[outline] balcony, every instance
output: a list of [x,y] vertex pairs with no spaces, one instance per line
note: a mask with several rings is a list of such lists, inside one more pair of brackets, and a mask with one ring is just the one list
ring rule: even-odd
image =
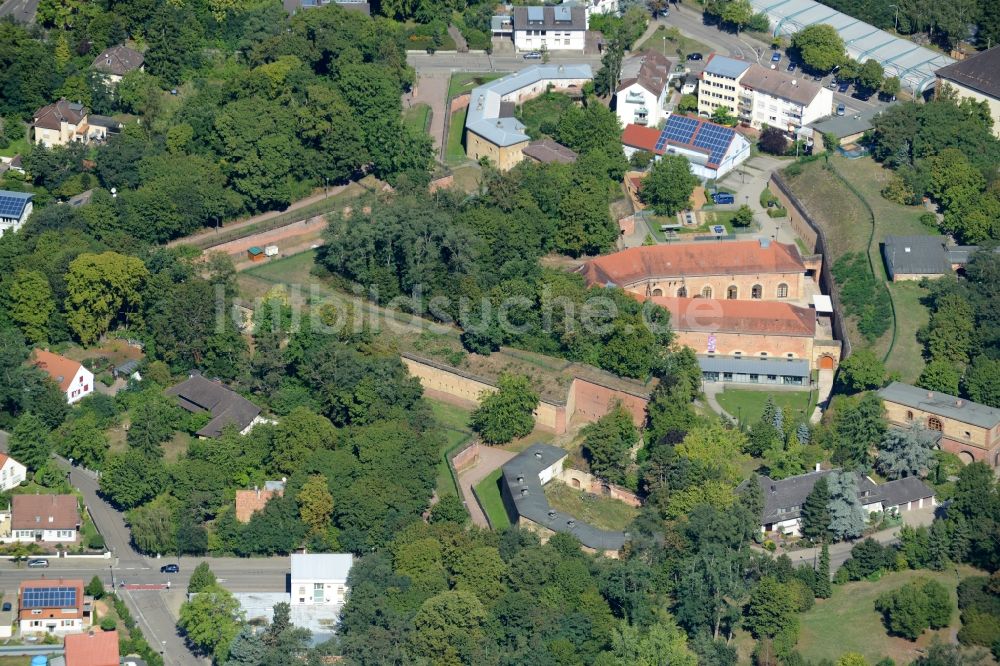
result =
[[629,103],[636,103],[641,104],[645,102],[645,96],[641,93],[629,92],[625,100]]

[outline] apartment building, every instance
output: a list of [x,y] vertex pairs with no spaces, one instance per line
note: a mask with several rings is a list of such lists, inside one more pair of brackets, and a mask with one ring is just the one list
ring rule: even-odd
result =
[[718,55],[713,53],[708,58],[698,86],[698,111],[699,115],[711,116],[717,107],[725,107],[731,116],[738,117],[740,112],[740,81],[750,67],[751,63],[741,60]]

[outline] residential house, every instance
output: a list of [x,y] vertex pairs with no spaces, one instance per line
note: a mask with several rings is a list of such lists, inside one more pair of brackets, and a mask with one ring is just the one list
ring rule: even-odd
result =
[[951,274],[968,263],[969,258],[979,247],[950,245],[947,236],[888,236],[884,239],[882,250],[888,276],[893,281],[918,281],[925,278],[932,279]]
[[512,523],[538,533],[545,539],[555,533],[565,533],[574,536],[586,550],[615,558],[627,540],[625,533],[598,529],[574,517],[551,508],[545,496],[543,486],[561,474],[567,454],[566,449],[544,444],[533,444],[503,465],[501,469],[501,498]]
[[353,555],[334,553],[291,554],[291,573],[290,577],[291,606],[313,606],[340,607],[346,602],[348,593],[347,580],[353,564]]
[[549,163],[574,163],[578,157],[577,153],[553,140],[549,139],[541,139],[543,140],[534,141],[525,146],[522,151],[524,157],[538,163],[548,164]]
[[86,107],[79,103],[70,102],[63,98],[56,102],[43,107],[34,113],[32,126],[35,143],[47,147],[62,146],[74,142],[89,143],[93,141],[105,141],[109,135],[119,134],[122,124],[107,116],[91,115]]
[[348,0],[283,0],[283,7],[289,15],[293,15],[302,10],[317,8],[333,4],[345,9],[362,12],[369,16],[371,12],[370,3],[364,1]]
[[103,75],[107,81],[116,85],[125,75],[133,71],[144,71],[144,57],[141,52],[123,45],[116,45],[108,48],[98,55],[92,64],[92,68]]
[[937,84],[934,91],[939,94],[948,88],[956,91],[960,99],[971,99],[977,102],[986,102],[993,121],[993,133],[1000,138],[1000,46],[995,46],[989,49],[948,65],[936,71]]
[[563,5],[576,5],[583,6],[586,13],[587,25],[589,26],[590,17],[596,14],[610,14],[617,15],[619,8],[619,0],[563,0]]
[[275,496],[280,497],[284,495],[285,479],[279,481],[266,481],[264,488],[255,487],[251,490],[237,490],[235,498],[235,514],[236,520],[242,523],[248,523],[253,514],[263,510],[268,502]]
[[626,126],[622,134],[622,144],[627,158],[639,151],[649,151],[658,159],[665,154],[675,154],[683,156],[689,161],[692,173],[703,179],[719,179],[750,158],[750,142],[732,128],[716,124],[700,118],[694,118],[671,113],[667,119],[663,130],[633,124]]
[[941,449],[958,455],[964,462],[983,461],[995,468],[1000,468],[1000,409],[981,404],[939,392],[928,390],[899,382],[894,382],[877,392],[882,399],[888,422],[897,427],[908,428],[916,424],[939,434],[939,445]]
[[623,65],[621,82],[615,94],[615,109],[622,126],[633,124],[645,126],[657,126],[666,116],[666,104],[670,96],[669,82],[671,78],[672,64],[669,59],[655,51],[643,51]]
[[92,621],[92,601],[84,596],[84,585],[83,580],[43,579],[24,581],[20,584],[18,602],[20,628],[22,635],[50,634],[61,636],[85,631]]
[[587,19],[586,9],[582,6],[564,5],[550,6],[515,6],[512,13],[514,46],[517,51],[584,51],[586,43]]
[[[777,481],[763,475],[757,477],[764,499],[764,506],[761,519],[761,530],[766,533],[773,532],[794,536],[801,535],[802,509],[816,482],[840,470],[818,470]],[[877,485],[870,477],[857,473],[858,499],[866,516],[873,512],[885,512],[900,513],[920,508],[930,508],[936,506],[935,492],[917,477],[909,477]]]
[[85,633],[66,635],[64,643],[64,652],[65,666],[119,666],[121,662],[119,647],[119,637],[117,631],[91,631]]
[[11,498],[11,534],[10,541],[24,543],[37,542],[70,544],[77,542],[81,523],[81,517],[77,497],[69,494],[56,495],[46,494],[18,494]]
[[258,423],[262,421],[259,416],[261,410],[250,401],[218,382],[210,380],[194,372],[188,379],[183,382],[165,390],[165,394],[176,398],[180,406],[192,413],[209,412],[212,419],[195,433],[201,438],[214,438],[220,436],[226,426],[233,425],[240,434],[246,434]]
[[756,128],[771,126],[790,132],[830,115],[833,109],[832,91],[798,75],[764,67],[758,64],[713,54],[707,60],[698,89],[698,110],[700,115],[711,116],[717,108],[725,108],[728,114]]
[[32,354],[31,362],[54,380],[66,397],[68,403],[73,404],[94,392],[94,374],[80,363],[76,361],[43,349],[35,349]]
[[465,142],[467,157],[477,161],[484,158],[501,170],[508,170],[525,159],[524,151],[531,142],[524,125],[514,115],[515,107],[550,90],[579,93],[585,83],[593,79],[590,65],[529,65],[529,67],[478,87],[471,91],[465,125]]
[[33,208],[32,199],[34,194],[28,193],[0,190],[0,237],[7,232],[17,232],[24,224],[31,215]]
[[26,467],[5,453],[0,453],[0,492],[6,492],[16,487],[26,480]]

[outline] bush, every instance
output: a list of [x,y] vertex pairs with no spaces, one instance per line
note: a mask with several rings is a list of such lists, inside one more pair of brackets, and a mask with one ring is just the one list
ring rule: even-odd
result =
[[765,187],[760,194],[759,201],[761,207],[766,208],[779,203],[778,198],[770,191],[768,187]]
[[88,549],[97,550],[103,550],[105,547],[105,541],[102,535],[98,534],[94,534],[87,537],[86,545]]
[[104,631],[111,631],[115,629],[117,624],[115,619],[111,616],[106,616],[101,619],[99,624],[100,628]]
[[788,151],[789,147],[789,143],[784,133],[778,128],[767,126],[763,130],[758,141],[758,146],[760,150],[775,155],[785,155]]
[[950,597],[945,587],[934,580],[916,579],[896,590],[885,593],[877,599],[875,607],[883,615],[886,626],[890,633],[915,641],[927,628],[936,629],[948,626],[952,610]]
[[938,223],[936,215],[930,212],[925,212],[920,215],[918,219],[922,225],[932,230],[938,230]]
[[767,211],[768,216],[772,218],[782,218],[787,217],[788,213],[786,208],[781,207],[776,207],[770,208]]
[[785,174],[792,177],[796,176],[801,175],[802,171],[802,167],[800,163],[794,163],[785,168]]

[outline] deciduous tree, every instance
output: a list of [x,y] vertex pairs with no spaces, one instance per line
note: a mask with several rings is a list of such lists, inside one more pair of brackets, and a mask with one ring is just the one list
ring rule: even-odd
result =
[[307,527],[310,535],[324,534],[329,528],[334,507],[334,500],[329,490],[326,477],[320,474],[310,476],[299,492],[297,499],[299,507],[299,512],[303,522]]
[[41,418],[31,413],[24,413],[18,420],[11,435],[9,445],[10,455],[31,470],[35,471],[41,468],[49,458],[51,450],[51,446],[49,438],[49,429]]
[[505,374],[498,380],[498,392],[483,395],[479,407],[471,414],[471,424],[487,444],[501,444],[530,434],[534,426],[533,412],[539,402],[539,396],[531,386],[527,377]]
[[149,273],[140,259],[115,252],[107,252],[100,254],[83,253],[71,262],[66,276],[67,294],[67,321],[79,339],[85,344],[91,344],[107,331],[113,323],[123,320],[128,323],[130,314],[136,311],[141,302],[141,286]]
[[689,161],[682,156],[666,154],[654,164],[647,177],[643,179],[640,196],[644,202],[650,204],[659,215],[673,215],[690,205],[690,197],[699,180],[691,171]]
[[631,415],[620,403],[607,414],[595,422],[585,427],[582,432],[584,436],[583,449],[593,473],[600,477],[619,484],[624,482],[626,469],[631,461],[630,451],[638,442],[638,433],[633,423]]
[[792,46],[799,51],[802,61],[810,67],[822,72],[828,72],[845,61],[845,47],[844,42],[833,26],[826,24],[816,24],[809,26],[792,36]]
[[48,340],[49,319],[55,309],[51,287],[45,275],[38,271],[21,269],[14,274],[6,291],[5,300],[10,317],[20,327],[28,344],[37,344]]
[[217,585],[214,585],[203,589],[189,601],[184,602],[181,607],[178,625],[191,645],[204,654],[211,655],[218,664],[226,661],[229,646],[239,631],[239,622],[241,617],[240,604],[229,591]]
[[881,388],[885,383],[886,372],[884,364],[875,355],[870,349],[861,349],[854,352],[840,363],[838,370],[838,381],[851,393],[859,392]]

